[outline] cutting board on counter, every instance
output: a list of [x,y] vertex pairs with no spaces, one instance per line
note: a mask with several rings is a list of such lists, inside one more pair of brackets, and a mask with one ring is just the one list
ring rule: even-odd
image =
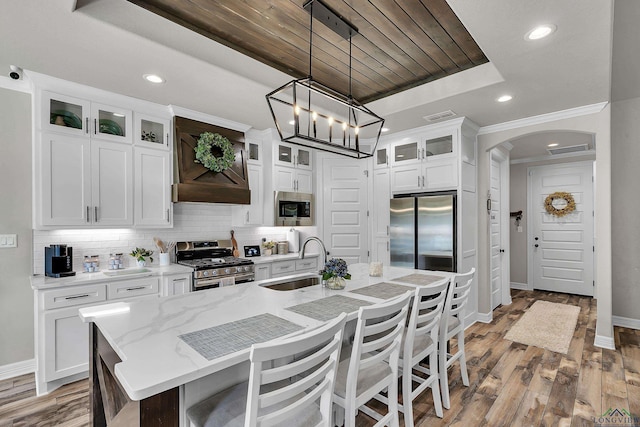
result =
[[233,250],[233,256],[235,257],[239,257],[239,252],[237,246],[237,242],[234,236],[234,230],[232,230],[230,231],[231,237],[231,242]]

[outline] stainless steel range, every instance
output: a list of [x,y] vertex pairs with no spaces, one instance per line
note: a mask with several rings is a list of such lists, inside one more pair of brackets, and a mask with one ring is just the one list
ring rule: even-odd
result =
[[192,291],[207,289],[253,281],[255,277],[253,261],[232,256],[233,252],[231,241],[225,240],[218,241],[204,241],[178,242],[175,250],[177,263],[194,269],[192,281]]

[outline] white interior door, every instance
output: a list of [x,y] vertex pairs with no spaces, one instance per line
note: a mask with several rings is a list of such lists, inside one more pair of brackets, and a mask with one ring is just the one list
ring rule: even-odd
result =
[[367,192],[367,179],[366,172],[367,162],[333,156],[323,157],[323,205],[322,210],[324,222],[323,240],[331,257],[344,259],[348,264],[368,262]]
[[492,153],[491,158],[490,188],[491,196],[490,227],[490,243],[491,265],[491,304],[492,310],[499,306],[502,302],[502,268],[504,248],[502,246],[502,223],[501,218],[502,202],[502,197],[501,162],[496,153]]
[[[534,288],[551,291],[593,296],[594,292],[594,234],[593,230],[594,220],[593,191],[593,162],[582,162],[578,163],[535,167],[529,169],[530,196],[529,200],[530,224],[530,277]],[[571,213],[561,217],[547,213],[544,206],[547,195],[558,191],[571,193],[575,201],[576,209]]]

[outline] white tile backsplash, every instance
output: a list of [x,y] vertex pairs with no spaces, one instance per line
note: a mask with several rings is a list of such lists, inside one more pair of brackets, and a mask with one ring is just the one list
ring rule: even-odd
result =
[[[94,229],[72,230],[33,230],[33,261],[34,274],[44,274],[44,247],[53,244],[65,244],[73,248],[73,266],[75,271],[82,271],[82,263],[85,255],[99,255],[101,268],[105,270],[110,253],[124,253],[125,268],[135,266],[135,260],[127,254],[135,247],[143,247],[155,251],[153,266],[158,264],[157,249],[153,242],[153,237],[157,237],[166,242],[172,241],[213,240],[230,239],[230,230],[234,229],[239,251],[243,255],[243,246],[260,244],[263,237],[274,241],[285,240],[287,227],[232,227],[232,209],[231,205],[196,203],[176,203],[173,208],[174,220],[174,229]],[[296,227],[300,232],[301,244],[307,236],[317,235],[317,227]]]

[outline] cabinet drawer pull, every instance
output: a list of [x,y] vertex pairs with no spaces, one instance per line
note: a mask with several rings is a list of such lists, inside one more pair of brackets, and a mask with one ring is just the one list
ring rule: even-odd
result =
[[167,209],[167,220],[169,224],[170,222],[170,209]]
[[90,221],[90,208],[88,205],[86,208],[86,220],[88,224]]
[[85,131],[88,135],[89,133],[89,119],[87,116],[85,119]]
[[97,119],[94,118],[94,134],[98,135],[97,134],[98,132]]
[[76,299],[85,298],[90,296],[90,294],[84,294],[82,295],[77,295],[65,297],[66,300],[71,300]]
[[134,287],[126,288],[127,291],[131,291],[144,289],[147,287],[145,286],[137,286],[139,287]]
[[98,222],[98,208],[96,205],[94,208],[94,218],[95,222]]

